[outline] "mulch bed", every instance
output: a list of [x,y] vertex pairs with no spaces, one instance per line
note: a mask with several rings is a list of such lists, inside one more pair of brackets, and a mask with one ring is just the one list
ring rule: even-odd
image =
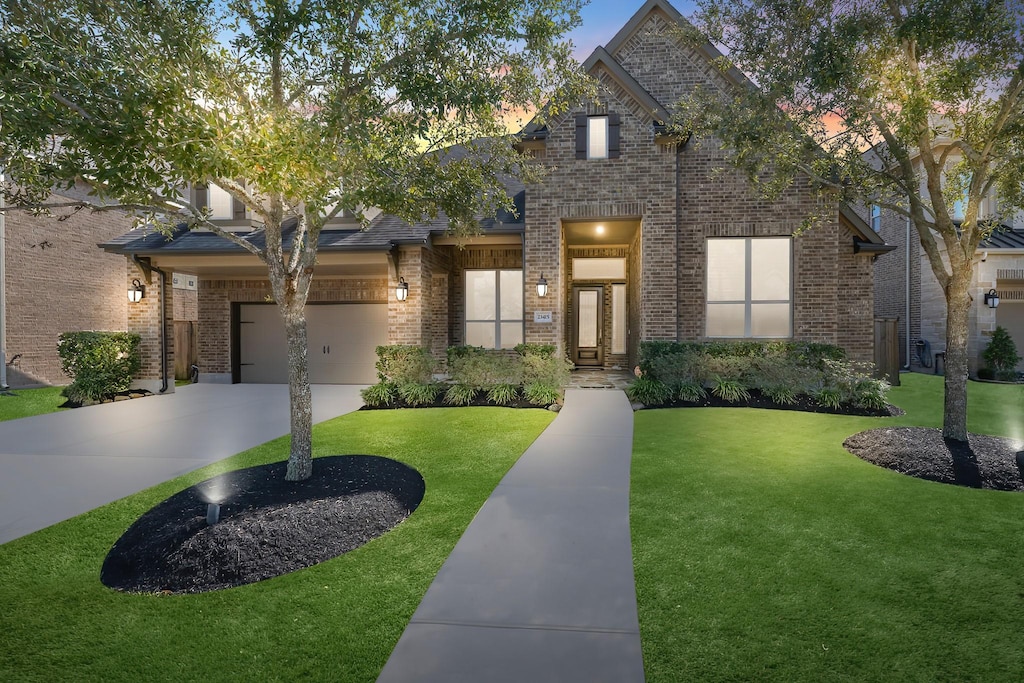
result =
[[831,408],[820,405],[810,397],[804,395],[798,396],[795,402],[791,404],[779,404],[762,394],[758,389],[749,390],[750,398],[744,401],[729,402],[708,392],[705,398],[698,402],[681,401],[677,400],[668,403],[655,405],[644,405],[644,409],[703,407],[739,407],[797,411],[817,413],[874,417],[889,417],[902,415],[906,412],[895,406],[890,405],[881,410],[873,410],[851,405],[845,405],[838,408]]
[[970,434],[968,443],[943,439],[940,429],[917,427],[895,427],[868,430],[849,437],[843,444],[847,450],[868,462],[908,475],[932,481],[976,488],[1010,491],[1024,491],[1024,443],[1005,438]]
[[[444,394],[440,393],[433,402],[416,405],[411,405],[397,397],[391,404],[373,407],[366,405],[362,406],[360,410],[368,411],[373,410],[389,410],[400,409],[465,407],[463,406],[454,406],[444,401]],[[485,392],[479,392],[475,398],[465,406],[474,407],[491,407],[546,409],[549,405],[538,405],[521,398],[510,403],[500,404],[488,400]]]
[[[285,481],[286,463],[282,462],[225,473],[177,493],[145,513],[116,542],[104,561],[100,577],[105,586],[129,592],[198,593],[251,583],[305,568],[352,550],[395,527],[417,508],[425,493],[425,481],[416,470],[400,462],[378,456],[356,455],[315,458],[312,478],[301,482]],[[207,525],[207,503],[221,499],[220,522]]]

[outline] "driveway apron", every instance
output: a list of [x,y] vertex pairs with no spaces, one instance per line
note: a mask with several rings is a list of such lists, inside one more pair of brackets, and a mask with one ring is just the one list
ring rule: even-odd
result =
[[[92,406],[64,412],[0,422],[0,543],[6,542],[289,433],[289,402],[287,385],[245,385],[197,384],[183,387],[170,394]],[[313,387],[313,420],[317,423],[357,409],[362,405],[358,385],[317,385]]]
[[633,416],[629,402],[621,390],[569,389],[561,412],[511,469],[480,510],[433,581],[378,679],[378,683],[420,682],[613,682],[644,681],[637,613],[629,525],[629,485]]

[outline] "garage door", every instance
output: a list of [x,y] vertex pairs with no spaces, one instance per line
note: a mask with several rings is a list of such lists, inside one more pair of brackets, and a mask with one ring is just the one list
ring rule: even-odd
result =
[[[331,304],[306,306],[310,383],[341,384],[371,384],[377,381],[375,366],[377,345],[386,344],[387,324],[387,304]],[[287,356],[284,326],[276,305],[244,304],[240,306],[239,346],[240,374],[242,383],[288,383]]]
[[[1012,338],[1016,346],[1018,354],[1024,357],[1024,301],[1007,301],[1005,298],[996,310],[996,317],[997,325],[1004,327]],[[1024,359],[1017,366],[1017,371],[1024,371]]]

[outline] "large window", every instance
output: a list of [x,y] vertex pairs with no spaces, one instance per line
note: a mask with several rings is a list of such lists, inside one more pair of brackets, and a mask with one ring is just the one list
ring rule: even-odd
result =
[[510,349],[523,342],[523,270],[466,270],[465,275],[465,344],[494,349]]
[[792,333],[791,254],[791,238],[713,238],[707,240],[707,280],[706,333],[708,337],[745,338],[788,338]]

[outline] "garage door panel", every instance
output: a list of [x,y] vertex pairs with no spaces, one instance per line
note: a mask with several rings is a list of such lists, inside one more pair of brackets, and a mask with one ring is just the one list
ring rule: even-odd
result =
[[[331,304],[307,306],[306,311],[309,367],[311,383],[346,383],[369,384],[376,382],[376,346],[386,344],[387,328],[387,304]],[[242,320],[261,318],[253,329],[243,324],[240,331],[242,344],[242,382],[287,382],[287,359],[283,324],[273,305],[242,305]],[[258,314],[250,315],[249,309],[265,309],[273,310],[275,318]],[[258,363],[249,364],[249,358],[259,359]],[[279,334],[270,334],[273,326]]]

